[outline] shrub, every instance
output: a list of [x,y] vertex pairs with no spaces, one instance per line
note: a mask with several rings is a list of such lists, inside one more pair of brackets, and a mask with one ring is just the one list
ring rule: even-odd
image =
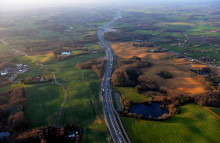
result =
[[165,79],[169,79],[173,77],[174,76],[170,73],[166,71],[160,71],[162,72],[158,73],[158,75]]
[[126,65],[116,69],[112,76],[112,83],[116,86],[134,86],[136,85],[138,80],[137,79],[141,74],[141,72],[136,68],[135,67],[135,66]]
[[148,91],[150,90],[154,91],[158,91],[160,88],[158,84],[153,80],[149,78],[144,76],[145,75],[141,75],[138,79],[138,84],[135,88],[139,93],[144,91]]
[[25,117],[24,112],[19,112],[11,116],[9,116],[8,121],[8,125],[17,130],[24,129],[27,127],[27,123]]

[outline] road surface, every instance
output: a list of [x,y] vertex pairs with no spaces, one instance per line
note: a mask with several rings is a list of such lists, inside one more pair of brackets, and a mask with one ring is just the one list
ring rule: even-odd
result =
[[117,14],[117,16],[113,18],[113,20],[104,26],[100,27],[100,28],[98,31],[97,35],[101,43],[105,49],[106,51],[106,58],[108,59],[106,68],[105,73],[102,84],[102,101],[104,112],[105,118],[108,125],[109,130],[114,142],[117,143],[122,143],[131,142],[120,120],[120,118],[114,108],[112,101],[111,90],[110,81],[112,72],[113,64],[113,53],[110,47],[107,43],[102,36],[102,35],[106,28],[110,28],[108,27],[121,17],[120,12],[120,10]]

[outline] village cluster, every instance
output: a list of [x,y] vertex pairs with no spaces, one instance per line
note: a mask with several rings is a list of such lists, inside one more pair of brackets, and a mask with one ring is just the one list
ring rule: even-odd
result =
[[12,79],[18,74],[24,73],[28,71],[29,69],[28,65],[24,64],[16,64],[16,65],[12,67],[13,66],[7,67],[6,67],[2,70],[0,70],[1,76],[6,78],[10,80],[14,80]]

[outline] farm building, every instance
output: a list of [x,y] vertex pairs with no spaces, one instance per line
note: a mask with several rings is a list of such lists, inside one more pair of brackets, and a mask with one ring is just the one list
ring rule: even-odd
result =
[[4,76],[8,74],[7,72],[3,72],[2,74],[1,72],[1,76]]
[[69,52],[62,52],[61,55],[71,55],[71,53]]

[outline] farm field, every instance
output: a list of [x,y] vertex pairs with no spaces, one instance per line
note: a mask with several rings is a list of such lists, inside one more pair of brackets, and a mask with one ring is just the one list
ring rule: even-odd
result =
[[166,121],[161,122],[141,120],[137,120],[135,119],[122,117],[122,121],[127,131],[133,142],[137,143],[146,142],[152,143],[167,142],[171,142],[182,143],[186,142],[193,143],[197,143],[218,142],[220,139],[219,135],[220,133],[219,129],[220,125],[219,120],[209,112],[203,108],[197,105],[193,104],[187,104],[180,107],[181,113],[170,119]]
[[[126,35],[132,39],[132,41],[154,41],[157,45],[182,54],[187,53],[190,57],[201,60],[202,57],[210,56],[211,60],[202,60],[209,63],[213,62],[212,64],[220,65],[219,52],[219,47],[220,43],[218,39],[219,39],[220,35],[219,18],[219,14],[214,12],[213,9],[204,5],[194,5],[190,6],[190,8],[180,4],[178,8],[171,7],[173,6],[163,5],[165,6],[141,6],[137,9],[125,9],[122,13],[122,19],[116,22],[113,27],[119,30],[121,35]],[[206,46],[196,46],[194,45],[204,44]],[[179,46],[179,43],[184,43],[184,46]],[[218,9],[217,7],[213,6],[214,9]],[[171,44],[176,44],[175,46],[171,46]],[[209,13],[206,12],[209,11]]]
[[[52,130],[45,130],[46,134],[50,134],[55,127],[57,132],[53,139],[65,135],[66,139],[73,141],[79,140],[83,143],[95,143],[114,142],[115,138],[121,140],[121,136],[111,137],[112,130],[111,125],[115,126],[115,121],[108,122],[103,111],[103,105],[105,110],[110,107],[101,104],[106,93],[110,96],[108,85],[106,91],[105,84],[99,84],[110,80],[113,92],[118,92],[122,109],[119,113],[124,126],[129,136],[134,143],[162,143],[218,143],[220,139],[220,124],[219,120],[220,108],[211,106],[219,106],[220,70],[216,69],[220,66],[220,6],[213,3],[203,3],[188,5],[179,3],[174,5],[170,4],[141,4],[137,2],[129,2],[121,6],[111,2],[110,5],[95,4],[87,5],[73,5],[51,6],[47,8],[20,10],[15,13],[0,8],[0,93],[4,93],[0,97],[1,104],[0,109],[0,143],[2,131],[9,131],[13,140],[19,140],[19,136],[25,140],[32,140],[29,134],[34,136],[42,142],[50,142],[48,138],[42,137],[37,128],[44,127]],[[103,31],[103,38],[112,48],[114,60],[106,60],[107,56],[111,56],[109,48],[103,44],[99,34]],[[112,75],[107,75],[106,81],[102,76],[106,73],[105,69],[113,70]],[[72,126],[77,129],[70,132],[66,127]],[[62,108],[54,126],[54,122],[61,106]],[[114,126],[113,130],[116,134],[120,132]],[[111,25],[103,28],[109,21]],[[17,98],[15,91],[22,97]],[[17,87],[23,87],[18,90],[13,90]],[[53,75],[55,75],[57,84],[54,80]],[[151,110],[155,113],[152,117]],[[105,68],[106,64],[111,68]],[[115,102],[115,96],[112,101]],[[107,127],[107,122],[110,128]]]
[[209,109],[210,109],[214,112],[220,116],[220,107],[209,107]]
[[[99,93],[99,82],[98,78],[95,73],[91,70],[78,70],[75,66],[75,64],[87,61],[90,59],[99,57],[104,55],[102,54],[93,54],[89,55],[84,55],[76,57],[71,58],[67,60],[56,63],[53,63],[45,65],[51,71],[55,73],[57,81],[67,87],[68,96],[67,101],[62,110],[57,122],[57,126],[63,126],[68,123],[81,127],[84,133],[82,137],[82,142],[105,142],[108,134],[105,124],[103,121],[102,109],[102,105],[100,104],[98,95]],[[25,115],[27,119],[29,129],[33,128],[45,126],[52,126],[60,106],[64,99],[64,93],[61,87],[57,85],[53,82],[39,84],[27,85],[20,83],[14,83],[6,86],[0,89],[0,90],[4,91],[10,89],[21,86],[25,87],[25,91],[26,97],[28,101],[27,107],[25,111]],[[20,75],[19,78],[20,79],[30,76],[38,75],[45,72],[40,67],[36,65],[31,71]],[[20,60],[23,59],[29,61],[23,57],[18,59]]]
[[94,54],[92,55],[88,55],[80,56],[56,63],[46,65],[49,69],[55,73],[58,82],[62,84],[67,87],[68,91],[68,97],[66,102],[58,119],[57,124],[58,126],[62,126],[68,123],[78,126],[82,127],[84,133],[83,135],[82,142],[104,142],[107,136],[107,132],[104,123],[102,119],[103,118],[101,107],[98,96],[99,92],[99,81],[95,73],[91,70],[78,70],[75,66],[75,64],[87,61],[90,59],[98,57],[103,56],[102,54]]
[[[85,13],[77,12],[73,10],[59,11],[54,13],[57,9],[53,9],[49,12],[41,15],[42,12],[38,11],[34,14],[23,14],[19,17],[14,16],[13,14],[4,18],[0,27],[0,37],[11,46],[31,56],[31,57],[22,56],[20,53],[12,52],[9,47],[1,43],[0,46],[0,52],[10,52],[13,54],[13,58],[8,54],[1,54],[5,57],[0,59],[0,63],[7,62],[13,64],[27,64],[30,71],[25,73],[19,74],[17,80],[0,88],[0,92],[1,92],[21,86],[25,88],[25,94],[27,101],[27,106],[24,111],[28,126],[28,129],[34,129],[38,127],[43,127],[52,126],[58,111],[64,99],[64,94],[63,89],[52,81],[50,82],[35,84],[24,84],[20,81],[26,78],[39,77],[43,76],[52,78],[51,74],[39,65],[35,58],[38,58],[41,63],[51,71],[55,73],[57,81],[58,82],[66,87],[68,95],[66,102],[57,121],[56,125],[61,127],[70,124],[79,127],[82,131],[81,142],[101,142],[99,143],[107,142],[106,139],[109,135],[103,116],[102,105],[99,99],[99,91],[100,83],[99,79],[93,70],[79,70],[74,66],[79,63],[85,62],[91,59],[105,56],[102,53],[103,49],[98,41],[95,28],[104,24],[112,18],[113,10],[104,10],[105,16],[100,16],[104,13],[98,13],[99,9],[96,9],[93,14],[88,17],[87,16],[91,9],[87,11],[83,9]],[[61,55],[61,52],[67,52],[71,52],[72,56]],[[13,27],[13,29],[9,32],[7,31]],[[78,55],[83,53],[87,53],[84,55]],[[75,14],[70,14],[71,11]],[[4,28],[6,24],[8,27]],[[96,17],[95,21],[93,17]],[[12,21],[18,21],[15,23]]]
[[34,128],[44,126],[52,126],[58,110],[63,100],[63,92],[62,88],[52,82],[44,84],[31,85],[25,86],[25,92],[28,103],[25,113],[29,127],[30,128]]
[[133,102],[138,102],[145,101],[147,98],[147,96],[140,94],[133,88],[131,87],[114,87],[114,90],[119,92],[120,95],[126,99]]
[[[184,58],[180,59],[176,58],[172,58],[175,54],[169,52],[159,53],[155,53],[145,52],[150,49],[152,48],[142,47],[134,47],[131,42],[122,42],[120,43],[112,43],[112,47],[116,55],[122,58],[130,58],[134,56],[139,56],[137,57],[143,58],[153,64],[152,66],[147,68],[143,68],[141,71],[148,77],[149,77],[157,82],[160,86],[165,87],[172,89],[178,90],[182,92],[186,92],[193,95],[199,94],[207,92],[206,87],[200,82],[194,79],[196,75],[191,72],[188,71],[190,68],[197,69],[208,66],[204,65],[193,63],[188,60]],[[157,75],[160,71],[167,71],[171,73],[174,77],[170,79],[165,79]],[[190,64],[190,67],[185,66]]]
[[[220,126],[219,119],[206,110],[202,107],[198,105],[194,104],[188,104],[178,107],[181,113],[176,115],[170,119],[163,121],[154,121],[135,119],[134,118],[121,116],[121,118],[126,129],[133,142],[137,143],[148,142],[152,143],[167,142],[175,142],[179,143],[184,142],[196,142],[200,143],[211,142],[217,142],[220,138],[216,135],[220,133],[219,132],[218,127]],[[188,70],[193,69],[198,70],[202,68],[207,67],[207,65],[196,63],[191,63],[188,59],[184,58],[176,58],[174,54],[169,52],[153,53],[148,51],[155,48],[143,47],[134,47],[131,42],[115,42],[111,44],[114,51],[115,55],[121,58],[127,59],[136,56],[140,57],[149,62],[152,63],[152,66],[145,68],[140,69],[144,75],[154,80],[162,87],[163,87],[175,90],[195,96],[201,94],[206,94],[208,91],[207,86],[202,83],[195,78],[197,75]],[[114,87],[114,90],[120,93],[121,101],[125,99],[131,102],[142,102],[146,101],[150,97],[147,93],[141,94],[136,91],[134,87]],[[173,77],[169,79],[165,79],[157,75],[162,71],[166,71],[172,74]],[[218,114],[219,114],[218,108],[209,108],[213,111]],[[218,70],[214,71],[219,74]]]

